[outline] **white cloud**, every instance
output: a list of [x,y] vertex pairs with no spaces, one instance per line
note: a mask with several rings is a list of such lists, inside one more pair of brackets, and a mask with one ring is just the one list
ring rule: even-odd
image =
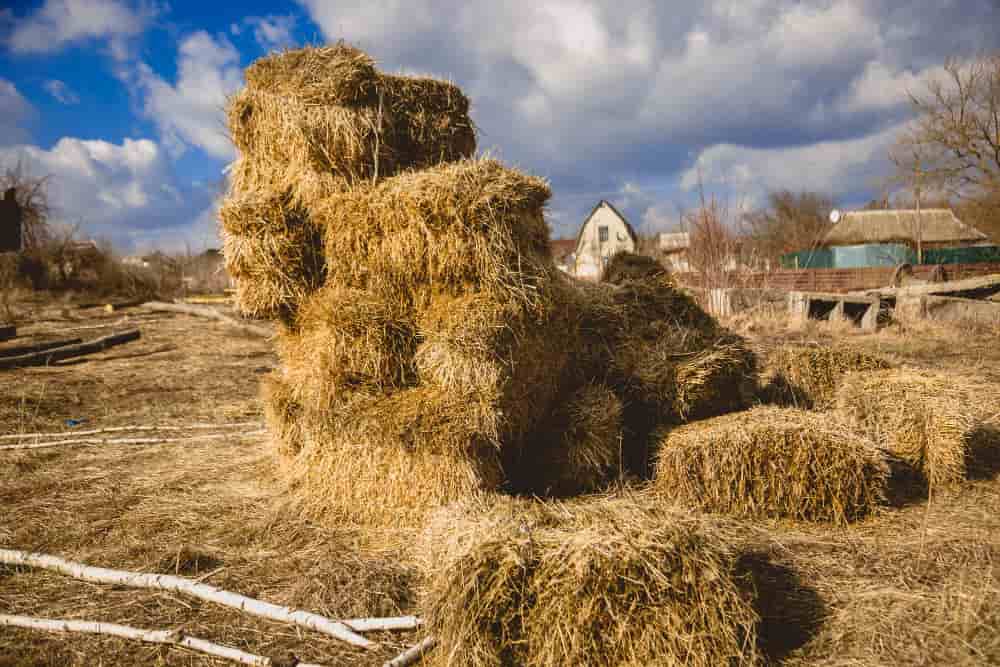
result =
[[120,60],[127,57],[126,41],[142,32],[155,13],[151,6],[136,10],[116,0],[46,0],[42,7],[29,16],[14,22],[13,29],[7,40],[8,49],[16,53],[49,53],[58,51],[69,45],[92,39],[107,40],[113,56]]
[[61,103],[67,105],[77,105],[80,101],[79,96],[62,81],[54,79],[48,80],[43,84],[43,88],[54,98]]
[[242,74],[239,64],[239,52],[223,37],[214,40],[207,32],[199,31],[184,39],[179,48],[177,82],[173,85],[163,79],[144,63],[139,66],[137,80],[145,95],[144,112],[157,126],[167,147],[175,155],[181,154],[189,146],[201,148],[211,157],[226,160],[233,159],[235,152],[225,127],[224,108],[226,97],[242,85]]
[[[267,51],[292,46],[295,42],[293,34],[296,23],[295,15],[280,16],[270,15],[265,17],[249,17],[244,20],[244,24],[253,28],[254,37],[258,44]],[[240,34],[240,26],[232,25],[231,30],[235,36]]]
[[30,104],[10,81],[0,78],[0,146],[24,142],[28,139],[28,133],[24,127],[24,122],[33,114],[34,110]]
[[826,141],[804,146],[771,148],[751,148],[727,144],[716,144],[699,153],[694,165],[681,174],[680,187],[689,191],[697,187],[699,176],[707,187],[721,186],[735,194],[756,197],[763,192],[777,189],[808,190],[823,193],[855,193],[879,188],[883,177],[891,173],[887,152],[897,136],[906,127],[905,122],[864,137],[841,141]]
[[84,140],[66,137],[47,150],[35,146],[23,145],[0,148],[0,164],[11,164],[20,160],[30,174],[49,176],[49,194],[53,223],[80,224],[83,234],[107,238],[126,249],[141,241],[147,244],[158,238],[182,238],[198,226],[191,222],[210,206],[212,197],[209,192],[184,188],[177,182],[170,161],[156,142],[146,139],[126,139],[120,144],[97,140]]
[[939,77],[945,72],[942,66],[929,67],[916,73],[909,70],[898,70],[879,61],[869,62],[861,75],[852,82],[848,91],[839,103],[839,110],[848,113],[891,110],[906,105],[909,101],[909,95],[914,94],[919,95],[923,93],[928,79]]

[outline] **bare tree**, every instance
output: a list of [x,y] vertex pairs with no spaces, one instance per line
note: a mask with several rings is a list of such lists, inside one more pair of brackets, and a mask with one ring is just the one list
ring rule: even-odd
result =
[[739,244],[728,203],[721,201],[715,194],[707,195],[699,174],[698,194],[699,202],[697,209],[681,212],[681,222],[689,234],[688,262],[693,272],[697,274],[701,283],[705,286],[720,287],[727,286],[730,278],[736,267]]
[[780,256],[785,253],[814,248],[830,229],[829,215],[834,207],[833,199],[823,194],[805,191],[796,193],[789,190],[770,191],[765,207],[747,213],[742,219],[747,234],[760,257],[775,266]]

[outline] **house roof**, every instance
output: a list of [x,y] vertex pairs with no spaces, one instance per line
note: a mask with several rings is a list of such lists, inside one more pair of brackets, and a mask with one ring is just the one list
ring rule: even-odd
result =
[[577,245],[577,240],[573,239],[552,239],[549,243],[552,256],[557,261],[574,252]]
[[594,207],[581,226],[575,241],[574,249],[578,247],[582,233],[596,212],[604,205],[608,208],[622,221],[633,243],[638,244],[639,239],[634,229],[624,216],[607,200],[601,199]]
[[918,225],[922,241],[928,243],[975,242],[988,240],[986,235],[974,228],[961,222],[950,209],[922,209],[919,214],[913,209],[871,210],[847,212],[840,221],[833,226],[824,238],[822,245],[834,246],[901,241],[916,242]]

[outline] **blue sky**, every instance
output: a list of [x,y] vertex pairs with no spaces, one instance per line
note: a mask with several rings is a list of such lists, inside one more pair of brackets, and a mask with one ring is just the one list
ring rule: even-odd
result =
[[846,207],[868,201],[889,171],[886,150],[909,119],[906,91],[918,91],[948,56],[964,57],[1000,46],[1000,10],[993,0],[939,0],[923,3],[882,0],[710,0],[702,3],[643,0],[516,0],[506,3],[441,0],[246,2],[241,3],[140,0],[46,0],[16,3],[0,10],[0,168],[20,161],[37,175],[51,175],[51,194],[57,219],[119,244],[124,250],[215,246],[214,202],[224,185],[222,169],[236,155],[225,134],[222,110],[226,95],[242,86],[242,68],[274,48],[345,39],[372,53],[385,70],[429,73],[453,79],[471,96],[482,149],[552,181],[555,194],[547,216],[557,236],[569,236],[599,198],[612,200],[642,232],[655,232],[675,225],[678,209],[693,203],[697,181],[734,204],[754,205],[772,188],[809,189],[829,194]]

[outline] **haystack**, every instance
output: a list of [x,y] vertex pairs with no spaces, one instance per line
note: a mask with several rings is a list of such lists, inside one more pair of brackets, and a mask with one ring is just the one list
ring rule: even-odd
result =
[[837,393],[837,408],[845,416],[854,420],[874,441],[918,469],[932,487],[958,482],[966,478],[968,465],[989,454],[981,449],[1000,447],[994,440],[990,425],[980,409],[981,401],[977,389],[962,378],[945,374],[899,369],[847,375]]
[[634,496],[561,503],[506,499],[476,501],[441,511],[430,522],[421,544],[428,584],[423,608],[431,630],[441,641],[430,664],[463,666],[527,664],[543,667],[574,664],[627,665],[679,664],[692,665],[747,665],[756,664],[755,629],[757,615],[737,580],[735,555],[707,520],[661,509]]
[[835,406],[837,389],[846,374],[852,372],[868,372],[886,369],[892,366],[887,360],[848,346],[826,347],[813,347],[786,345],[775,349],[767,356],[763,380],[766,384],[763,389],[764,399],[768,402],[803,408],[820,409],[829,409]]
[[662,438],[657,456],[654,489],[661,495],[707,511],[746,517],[780,517],[843,524],[872,512],[883,502],[888,470],[882,455],[869,440],[855,433],[851,424],[831,416],[789,408],[760,407],[750,410],[690,424],[668,432]]

